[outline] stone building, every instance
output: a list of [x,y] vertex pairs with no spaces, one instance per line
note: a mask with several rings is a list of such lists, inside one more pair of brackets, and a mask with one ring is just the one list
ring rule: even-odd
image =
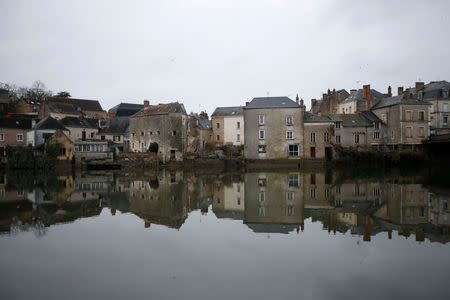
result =
[[425,85],[421,82],[416,82],[415,87],[410,91],[416,99],[430,103],[430,134],[435,135],[450,134],[450,125],[449,121],[450,115],[450,83],[446,81],[440,81],[438,82],[431,82]]
[[224,145],[226,144],[238,146],[239,145],[243,145],[245,141],[243,108],[240,105],[235,107],[217,107],[213,113],[211,117],[212,126],[215,144],[218,145]]
[[315,159],[315,158],[331,160],[333,157],[333,149],[332,145],[334,136],[334,122],[327,116],[319,116],[308,112],[304,112],[303,120],[304,124],[303,145],[303,157],[309,159]]
[[69,137],[69,130],[62,125],[59,121],[49,116],[47,116],[36,124],[31,130],[27,132],[27,143],[34,147],[39,146],[43,144],[58,130],[62,130],[65,135]]
[[102,140],[110,141],[122,151],[129,151],[130,143],[129,132],[129,128],[130,118],[127,116],[122,116],[118,117],[114,117],[107,119],[99,130],[97,134],[97,139],[99,138]]
[[365,111],[358,114],[336,114],[329,117],[334,121],[334,134],[333,143],[345,147],[361,147],[376,146],[384,144],[386,133],[386,128],[377,116],[369,111]]
[[6,146],[27,146],[29,142],[27,137],[27,133],[32,127],[34,121],[30,119],[18,118],[0,118],[0,157],[4,157],[6,154]]
[[150,144],[154,142],[158,144],[158,155],[163,161],[168,160],[182,160],[187,146],[187,139],[188,117],[185,110],[184,105],[177,102],[164,104],[152,105],[146,104],[144,109],[133,115],[130,119],[129,129],[130,135],[130,150],[134,152],[147,152],[149,148]]
[[37,118],[39,113],[40,102],[33,100],[27,99],[22,97],[22,98],[17,101],[15,108],[15,113],[18,115],[26,115],[33,116]]
[[298,103],[298,96],[296,102],[287,97],[263,97],[259,98],[255,98],[244,107],[244,134],[246,138],[244,146],[244,155],[246,159],[300,159],[303,153],[302,145],[303,143],[303,121],[304,105]]
[[323,94],[322,99],[318,100],[314,99],[311,99],[311,107],[310,112],[314,114],[325,116],[326,115],[338,113],[338,105],[343,101],[351,95],[344,89],[337,90],[333,89],[331,92],[328,88],[328,92]]
[[39,116],[41,119],[47,116],[51,116],[54,118],[61,119],[67,116],[78,117],[82,115],[86,118],[99,119],[106,118],[107,114],[102,108],[98,100],[78,99],[73,98],[51,97],[47,97],[47,99],[41,103],[40,107]]
[[191,148],[189,152],[196,152],[206,149],[207,144],[214,144],[214,134],[212,128],[212,123],[205,112],[200,113],[202,114],[189,114],[190,119],[190,123],[189,130],[190,130],[189,137],[189,147]]
[[363,111],[370,110],[373,105],[377,102],[383,98],[392,96],[390,86],[388,89],[388,94],[381,93],[374,89],[370,89],[370,85],[364,85],[363,89],[355,90],[351,90],[350,96],[348,97],[339,104],[338,107],[337,113],[342,114],[348,114],[355,113]]
[[405,149],[414,149],[421,145],[424,140],[428,139],[429,135],[429,103],[413,98],[407,90],[401,95],[382,99],[372,107],[372,111],[382,122],[387,128],[386,144],[389,148],[394,149],[402,148]]
[[62,119],[61,118],[60,122],[63,126],[69,130],[69,134],[68,136],[72,142],[79,140],[91,140],[97,138],[98,126],[98,120],[92,119],[79,118],[71,117],[66,117]]
[[61,150],[60,154],[57,158],[58,160],[63,161],[71,161],[73,157],[74,153],[74,146],[72,142],[68,136],[66,136],[62,130],[58,130],[47,140],[46,145],[52,144],[52,143],[61,145]]

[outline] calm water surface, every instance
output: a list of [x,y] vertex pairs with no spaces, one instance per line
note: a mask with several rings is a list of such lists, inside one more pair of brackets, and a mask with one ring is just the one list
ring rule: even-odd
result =
[[450,295],[449,279],[450,267],[449,201],[450,187],[442,174],[424,171],[420,175],[394,171],[382,174],[363,171],[285,171],[203,175],[163,170],[158,173],[93,172],[42,176],[17,172],[0,174],[0,299],[309,299],[448,299]]

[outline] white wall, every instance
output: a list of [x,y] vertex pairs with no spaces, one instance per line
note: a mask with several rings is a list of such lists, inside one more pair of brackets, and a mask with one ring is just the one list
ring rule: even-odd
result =
[[[244,121],[243,114],[242,116],[230,117],[224,117],[224,144],[231,143],[234,145],[243,145],[244,143]],[[237,134],[240,134],[240,140],[238,143],[237,138]],[[237,122],[240,122],[240,129],[237,128]]]

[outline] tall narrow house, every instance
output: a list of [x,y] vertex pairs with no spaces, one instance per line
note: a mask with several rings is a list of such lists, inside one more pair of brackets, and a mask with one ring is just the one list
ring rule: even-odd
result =
[[298,159],[302,156],[303,150],[301,146],[303,142],[303,118],[304,108],[303,103],[298,104],[298,97],[296,102],[287,97],[261,97],[254,99],[244,107],[244,133],[246,137],[244,147],[244,155],[246,159]]

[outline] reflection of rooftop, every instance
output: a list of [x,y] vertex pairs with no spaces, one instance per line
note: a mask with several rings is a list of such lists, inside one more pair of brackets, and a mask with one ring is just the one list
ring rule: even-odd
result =
[[258,233],[278,233],[287,234],[295,230],[299,230],[301,224],[285,224],[265,223],[246,223],[246,224],[253,232]]
[[220,210],[213,210],[213,211],[217,218],[225,219],[242,220],[244,219],[244,212],[242,211],[238,211]]

